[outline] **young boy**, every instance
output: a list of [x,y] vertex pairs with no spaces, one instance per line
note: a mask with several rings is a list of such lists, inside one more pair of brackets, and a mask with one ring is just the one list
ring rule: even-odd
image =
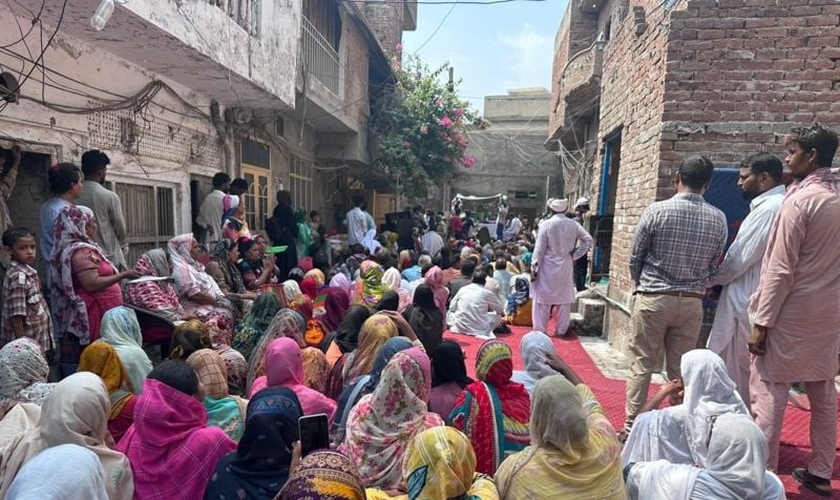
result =
[[36,257],[36,243],[34,234],[26,228],[18,227],[6,230],[2,235],[4,250],[11,256],[11,263],[8,269],[3,286],[3,295],[5,299],[2,308],[2,324],[0,328],[0,346],[18,338],[27,337],[38,343],[45,355],[54,348],[54,344],[51,319],[48,306],[41,292],[41,283],[37,272],[32,266]]

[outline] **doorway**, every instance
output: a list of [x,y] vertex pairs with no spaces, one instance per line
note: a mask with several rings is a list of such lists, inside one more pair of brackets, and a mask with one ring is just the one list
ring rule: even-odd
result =
[[601,182],[598,206],[598,214],[592,218],[592,233],[595,240],[595,247],[593,257],[593,265],[591,273],[593,280],[609,276],[611,249],[618,182],[619,178],[621,153],[621,131],[609,137],[605,142],[602,169]]
[[[47,176],[47,172],[51,162],[51,155],[26,151],[26,144],[21,144],[23,151],[15,185],[8,202],[9,213],[13,226],[24,226],[36,234],[36,240],[41,241],[40,207],[50,196]],[[40,253],[34,265],[41,276],[45,276],[46,266],[45,262]],[[12,164],[10,156],[7,160],[6,165]],[[0,154],[6,154],[5,150],[0,149]]]

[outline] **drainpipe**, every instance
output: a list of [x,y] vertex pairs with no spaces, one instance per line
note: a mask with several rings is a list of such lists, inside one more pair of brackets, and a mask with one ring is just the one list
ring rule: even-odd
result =
[[236,177],[235,170],[236,165],[235,156],[235,149],[231,143],[231,138],[221,114],[219,102],[213,99],[210,106],[211,121],[217,132],[219,143],[223,149],[224,155],[225,170],[231,178]]

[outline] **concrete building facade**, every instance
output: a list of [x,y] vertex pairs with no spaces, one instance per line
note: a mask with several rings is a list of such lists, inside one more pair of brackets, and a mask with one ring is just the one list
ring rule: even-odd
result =
[[[155,0],[120,3],[102,31],[92,29],[89,21],[99,0],[46,2],[23,0],[0,8],[0,72],[17,80],[15,98],[0,100],[0,147],[7,149],[17,141],[24,151],[24,160],[10,205],[14,222],[38,230],[38,207],[48,196],[46,173],[50,164],[62,161],[78,162],[86,149],[101,149],[111,157],[107,186],[120,194],[129,229],[130,261],[149,249],[164,244],[171,236],[191,231],[198,206],[211,188],[211,176],[220,170],[247,179],[252,186],[245,199],[250,225],[259,231],[275,204],[276,189],[290,189],[297,206],[322,211],[329,225],[344,206],[338,193],[346,186],[349,168],[368,165],[369,101],[392,76],[389,61],[358,4],[328,0],[294,0],[287,2],[244,0],[240,2]],[[396,26],[403,26],[403,18],[393,20]],[[37,26],[43,25],[43,43]]]
[[816,121],[836,127],[840,124],[840,98],[837,63],[840,58],[840,4],[831,0],[672,0],[668,1],[578,0],[570,2],[556,39],[548,149],[559,151],[567,173],[567,193],[592,192],[594,234],[597,246],[593,266],[604,266],[600,273],[609,281],[601,290],[608,302],[605,330],[621,345],[629,322],[633,290],[628,267],[630,246],[639,215],[651,203],[674,195],[673,176],[680,161],[690,154],[704,154],[711,158],[718,169],[735,168],[745,155],[764,150],[783,155],[783,136],[792,127]]
[[[547,197],[556,197],[562,193],[562,178],[558,156],[555,152],[546,151],[542,146],[549,121],[548,106],[550,95],[546,88],[510,89],[507,95],[486,96],[484,102],[484,117],[488,124],[486,129],[468,131],[469,145],[465,154],[476,158],[476,164],[471,168],[460,167],[458,180],[453,183],[451,194],[486,196],[500,193],[508,196],[513,211],[531,218],[544,208]],[[492,212],[496,202],[489,202],[486,207]],[[446,210],[450,199],[446,199]]]

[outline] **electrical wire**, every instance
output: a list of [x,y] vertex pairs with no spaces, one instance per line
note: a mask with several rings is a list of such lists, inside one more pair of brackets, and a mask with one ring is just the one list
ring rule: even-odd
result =
[[412,54],[416,56],[422,48],[426,46],[435,36],[441,28],[446,20],[454,10],[458,3],[458,1],[456,0],[451,7],[442,18],[438,25],[431,34]]
[[[523,3],[546,2],[547,0],[473,0],[442,0],[438,1],[432,0],[417,0],[413,3],[419,4],[432,5],[447,5],[455,3],[465,5],[489,5],[509,3]],[[382,4],[404,4],[404,0],[372,0],[371,3]],[[358,3],[358,0],[336,0],[340,2],[354,2]]]
[[9,89],[11,95],[18,93],[23,84],[27,81],[38,66],[42,61],[47,50],[49,48],[60,29],[65,15],[68,0],[64,0],[62,6],[59,18],[57,23],[55,29],[47,41],[46,45],[43,45],[41,52],[27,74],[18,83],[17,88],[13,89]]
[[40,23],[40,19],[46,3],[46,0],[42,0],[41,7],[36,15],[35,13],[28,31],[24,34],[19,22],[17,20],[17,16],[15,15],[10,3],[9,4],[9,0],[6,0],[7,5],[12,13],[12,15],[17,23],[21,36],[21,38],[16,41],[9,44],[4,45],[0,45],[0,47],[5,48],[13,46],[24,41],[31,33],[34,29],[35,25]]

